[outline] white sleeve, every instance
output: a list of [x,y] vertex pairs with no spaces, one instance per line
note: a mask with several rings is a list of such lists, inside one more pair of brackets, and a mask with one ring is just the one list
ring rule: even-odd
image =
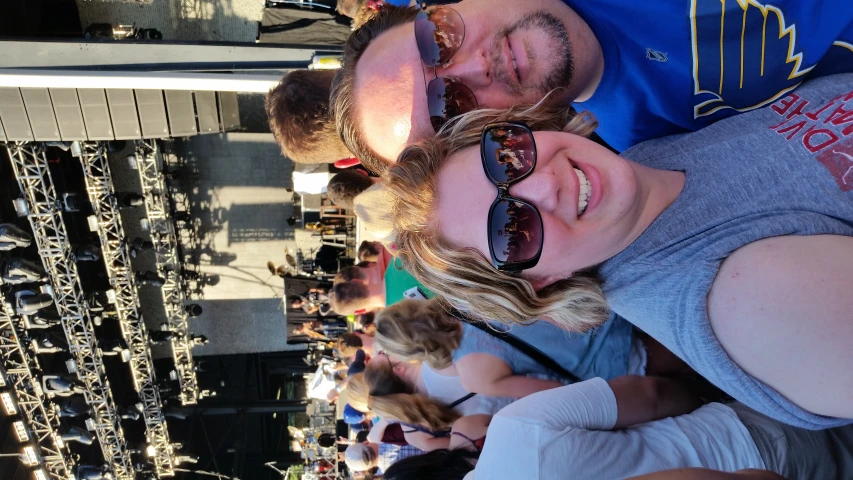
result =
[[594,378],[585,381],[536,393],[523,398],[502,409],[496,416],[501,417],[522,419],[529,424],[535,424],[545,428],[557,431],[572,427],[593,430],[611,430],[617,421],[618,410],[615,395],[606,381],[600,378]]

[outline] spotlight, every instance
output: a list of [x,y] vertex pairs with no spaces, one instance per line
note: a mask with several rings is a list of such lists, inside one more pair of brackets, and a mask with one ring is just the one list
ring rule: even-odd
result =
[[29,441],[30,438],[25,425],[24,425],[23,421],[18,420],[13,422],[13,426],[18,439],[22,443]]
[[4,387],[7,385],[5,377],[5,372],[1,366],[0,369],[0,387]]
[[28,445],[23,448],[22,455],[22,462],[26,465],[30,466],[34,466],[38,465],[39,461],[39,457],[35,449],[32,445]]
[[48,480],[48,479],[47,475],[43,469],[39,469],[34,471],[34,474],[35,480]]
[[5,410],[8,415],[14,415],[18,412],[13,398],[11,394],[7,392],[0,392],[0,401],[2,401]]
[[148,457],[154,457],[157,453],[157,452],[156,448],[152,445],[148,445],[146,448],[146,453]]
[[95,439],[92,434],[78,427],[73,426],[64,434],[59,435],[65,443],[71,441],[75,441],[87,446],[92,445]]
[[0,225],[0,250],[10,250],[17,247],[26,247],[31,244],[32,238],[30,234],[13,224],[5,223]]

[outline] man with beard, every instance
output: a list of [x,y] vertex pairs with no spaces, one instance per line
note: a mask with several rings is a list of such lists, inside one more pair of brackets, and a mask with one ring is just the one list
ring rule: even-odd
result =
[[464,0],[451,6],[428,7],[422,14],[418,9],[383,6],[377,15],[352,35],[345,46],[344,66],[333,82],[331,103],[339,132],[350,149],[369,169],[382,174],[406,145],[431,135],[452,117],[477,108],[502,108],[545,101],[592,112],[600,120],[599,135],[620,152],[640,141],[698,129],[719,119],[770,104],[790,92],[807,78],[853,70],[853,8],[848,0],[779,0],[770,5],[761,0],[656,0],[640,2],[631,0],[531,0],[507,2],[496,0]]

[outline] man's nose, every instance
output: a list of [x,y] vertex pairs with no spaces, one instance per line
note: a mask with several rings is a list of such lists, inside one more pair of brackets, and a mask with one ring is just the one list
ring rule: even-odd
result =
[[483,88],[489,86],[492,80],[492,74],[491,70],[492,66],[485,49],[477,49],[466,54],[462,51],[456,53],[446,65],[438,68],[437,72],[440,77],[447,77],[456,78],[473,90],[479,88]]
[[537,207],[540,211],[547,212],[553,211],[557,207],[559,195],[560,184],[559,180],[553,173],[544,169],[540,171],[535,171],[529,176],[510,187],[510,194],[528,202]]

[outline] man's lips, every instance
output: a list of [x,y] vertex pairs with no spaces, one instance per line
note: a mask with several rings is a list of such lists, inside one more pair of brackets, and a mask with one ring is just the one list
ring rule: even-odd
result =
[[508,34],[507,39],[508,45],[515,63],[516,75],[520,84],[522,84],[524,79],[526,79],[529,71],[529,59],[527,50],[524,47],[524,43],[517,38],[515,40]]
[[506,78],[512,82],[516,86],[520,86],[520,79],[513,60],[514,54],[511,48],[508,36],[504,38],[501,55],[503,61],[502,64]]

